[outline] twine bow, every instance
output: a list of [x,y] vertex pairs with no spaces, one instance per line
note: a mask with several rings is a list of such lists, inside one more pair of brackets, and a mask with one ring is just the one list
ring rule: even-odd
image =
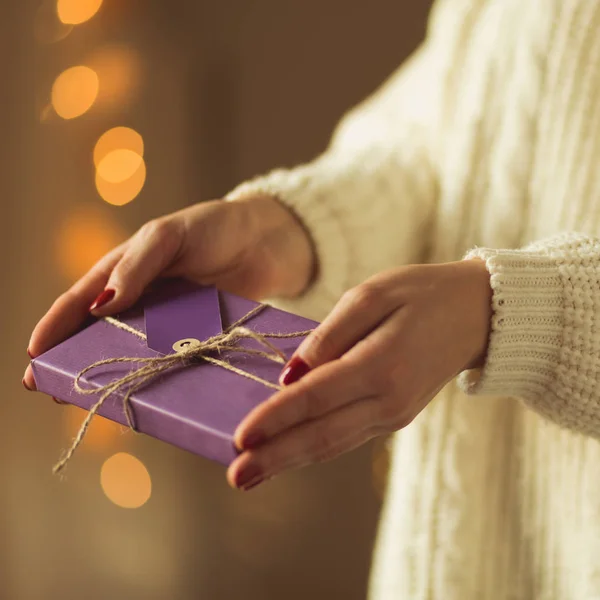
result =
[[[92,420],[107,399],[115,392],[123,393],[123,408],[129,427],[135,431],[130,402],[131,397],[136,391],[162,374],[176,367],[185,368],[205,362],[213,364],[247,378],[275,390],[279,390],[280,386],[237,367],[219,357],[214,357],[225,351],[256,355],[283,365],[286,360],[284,353],[266,338],[293,338],[307,336],[311,330],[286,334],[276,333],[258,333],[242,325],[267,307],[259,305],[219,334],[204,341],[189,339],[174,345],[175,353],[151,358],[125,357],[112,358],[98,361],[86,367],[78,373],[74,381],[74,390],[80,394],[87,395],[101,394],[100,398],[90,409],[70,447],[52,470],[55,475],[64,469],[83,440]],[[83,388],[80,383],[82,378],[89,372],[103,366],[118,363],[135,363],[141,365],[126,375],[104,385],[93,388]],[[112,317],[104,317],[106,322],[147,342],[146,334]],[[243,339],[253,339],[265,350],[244,347],[239,342]]]

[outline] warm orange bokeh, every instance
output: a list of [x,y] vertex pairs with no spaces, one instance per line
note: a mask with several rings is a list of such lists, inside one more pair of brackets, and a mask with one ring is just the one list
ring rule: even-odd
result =
[[85,60],[97,73],[101,83],[98,101],[103,107],[114,108],[122,111],[125,106],[133,100],[139,88],[141,73],[141,65],[138,53],[128,46],[115,44],[103,46]]
[[110,152],[101,160],[97,167],[97,176],[105,181],[109,183],[122,183],[131,178],[138,170],[141,166],[143,159],[139,154],[128,149],[118,149]]
[[97,167],[107,154],[115,150],[129,150],[137,154],[142,157],[144,156],[144,144],[142,136],[136,131],[128,127],[120,126],[106,131],[98,140],[94,149],[94,164]]
[[58,115],[65,119],[72,119],[81,116],[89,110],[96,100],[99,90],[99,79],[97,73],[92,69],[86,66],[76,66],[68,69],[59,75],[55,81],[52,88],[52,104],[54,109]]
[[75,210],[65,218],[57,233],[56,244],[56,259],[60,271],[68,281],[73,282],[83,275],[104,255],[127,238],[126,232],[105,212],[98,207],[82,206]]
[[[139,156],[139,166],[135,172],[128,178],[123,181],[115,183],[108,181],[101,176],[102,169],[99,168],[96,174],[96,187],[99,194],[106,202],[113,205],[120,206],[128,203],[135,199],[141,191],[145,183],[146,177],[146,167],[143,159]],[[105,161],[110,155],[104,159]]]
[[147,502],[151,495],[151,479],[147,469],[139,459],[127,453],[117,453],[105,461],[101,470],[101,486],[107,497],[115,504],[123,508],[139,508]]
[[59,18],[63,23],[73,25],[81,24],[94,16],[101,7],[103,0],[57,0],[56,9]]
[[[81,447],[83,451],[88,450],[95,450],[93,451],[105,450],[125,440],[128,430],[124,427],[114,422],[97,415],[92,421],[86,433],[84,444]],[[71,439],[75,437],[87,415],[87,411],[82,410],[77,407],[69,405],[64,407],[65,424],[69,439]]]

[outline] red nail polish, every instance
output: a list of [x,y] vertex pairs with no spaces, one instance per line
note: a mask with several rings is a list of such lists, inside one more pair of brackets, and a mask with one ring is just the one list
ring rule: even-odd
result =
[[261,470],[259,466],[254,464],[250,464],[245,467],[239,474],[237,478],[236,485],[239,488],[243,488],[247,486],[261,475]]
[[264,444],[267,438],[264,432],[260,431],[256,431],[249,434],[248,435],[244,441],[243,439],[242,445],[244,450],[248,449],[254,449]]
[[92,304],[89,309],[91,311],[95,310],[103,306],[109,302],[113,299],[116,293],[114,289],[105,289],[96,299]]
[[280,383],[285,386],[296,382],[309,372],[310,368],[307,363],[295,355],[288,363],[281,373],[280,379]]
[[57,404],[62,405],[66,404],[66,403],[54,397],[52,397],[52,400]]
[[31,359],[35,358],[34,357],[29,348],[27,348],[27,353],[30,358]]
[[24,387],[27,391],[34,391],[30,388],[29,388],[25,380],[25,378],[23,378],[22,381],[22,383]]

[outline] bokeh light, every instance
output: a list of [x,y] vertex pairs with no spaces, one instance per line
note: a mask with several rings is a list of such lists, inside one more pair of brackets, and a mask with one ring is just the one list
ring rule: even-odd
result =
[[104,0],[57,0],[56,6],[56,10],[59,20],[65,24],[75,25],[80,24],[92,18],[99,10]]
[[[128,428],[122,426],[117,423],[97,415],[91,422],[89,427],[86,433],[85,442],[82,446],[82,451],[90,450],[95,451],[101,451],[109,448],[118,441],[127,439],[124,434],[128,433]],[[72,405],[66,405],[64,409],[65,428],[70,439],[75,437],[81,426],[81,425],[87,414],[84,410]]]
[[97,173],[98,177],[110,183],[121,183],[131,178],[141,166],[143,159],[138,153],[128,149],[117,149],[107,154],[100,162],[97,168]]
[[66,217],[57,232],[56,245],[56,260],[61,273],[69,282],[73,282],[83,275],[104,255],[128,237],[125,231],[99,207],[82,206]]
[[64,119],[72,119],[80,116],[89,110],[96,100],[99,90],[99,81],[97,73],[92,69],[86,66],[76,66],[68,69],[59,75],[55,81],[52,88],[52,104],[56,113]]
[[97,171],[95,181],[97,190],[102,199],[108,203],[117,206],[125,205],[135,199],[141,191],[145,183],[146,177],[146,167],[143,158],[139,157],[139,166],[135,172],[128,178],[122,181],[115,183],[104,179],[100,174],[103,169],[100,168],[103,164],[113,153],[111,153],[101,162]]
[[116,150],[129,150],[137,154],[142,157],[144,156],[144,144],[142,136],[136,131],[128,127],[120,126],[106,131],[98,140],[94,149],[94,165],[97,167],[107,154]]
[[110,501],[122,508],[138,508],[144,505],[149,499],[151,495],[151,479],[147,469],[141,461],[130,454],[121,452],[114,455],[105,461],[101,470],[101,485],[104,492]]
[[135,97],[138,90],[141,77],[141,63],[139,55],[134,49],[122,44],[104,45],[87,58],[85,62],[97,73],[101,84],[98,99],[99,105],[106,109],[115,109],[122,111]]
[[115,127],[104,133],[97,142],[94,149],[94,163],[96,167],[96,187],[99,194],[107,203],[114,205],[121,206],[130,202],[139,194],[145,184],[146,176],[146,167],[143,159],[144,149],[144,142],[142,136],[133,129],[126,127]]

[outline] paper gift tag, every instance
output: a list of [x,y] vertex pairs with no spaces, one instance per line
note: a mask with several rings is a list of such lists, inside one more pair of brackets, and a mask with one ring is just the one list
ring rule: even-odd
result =
[[179,348],[195,341],[204,341],[211,337],[220,334],[223,330],[218,290],[213,287],[199,288],[188,283],[176,282],[178,289],[176,296],[170,288],[168,295],[162,294],[151,296],[145,308],[145,323],[148,347],[163,354],[170,354],[176,351],[174,347]]

